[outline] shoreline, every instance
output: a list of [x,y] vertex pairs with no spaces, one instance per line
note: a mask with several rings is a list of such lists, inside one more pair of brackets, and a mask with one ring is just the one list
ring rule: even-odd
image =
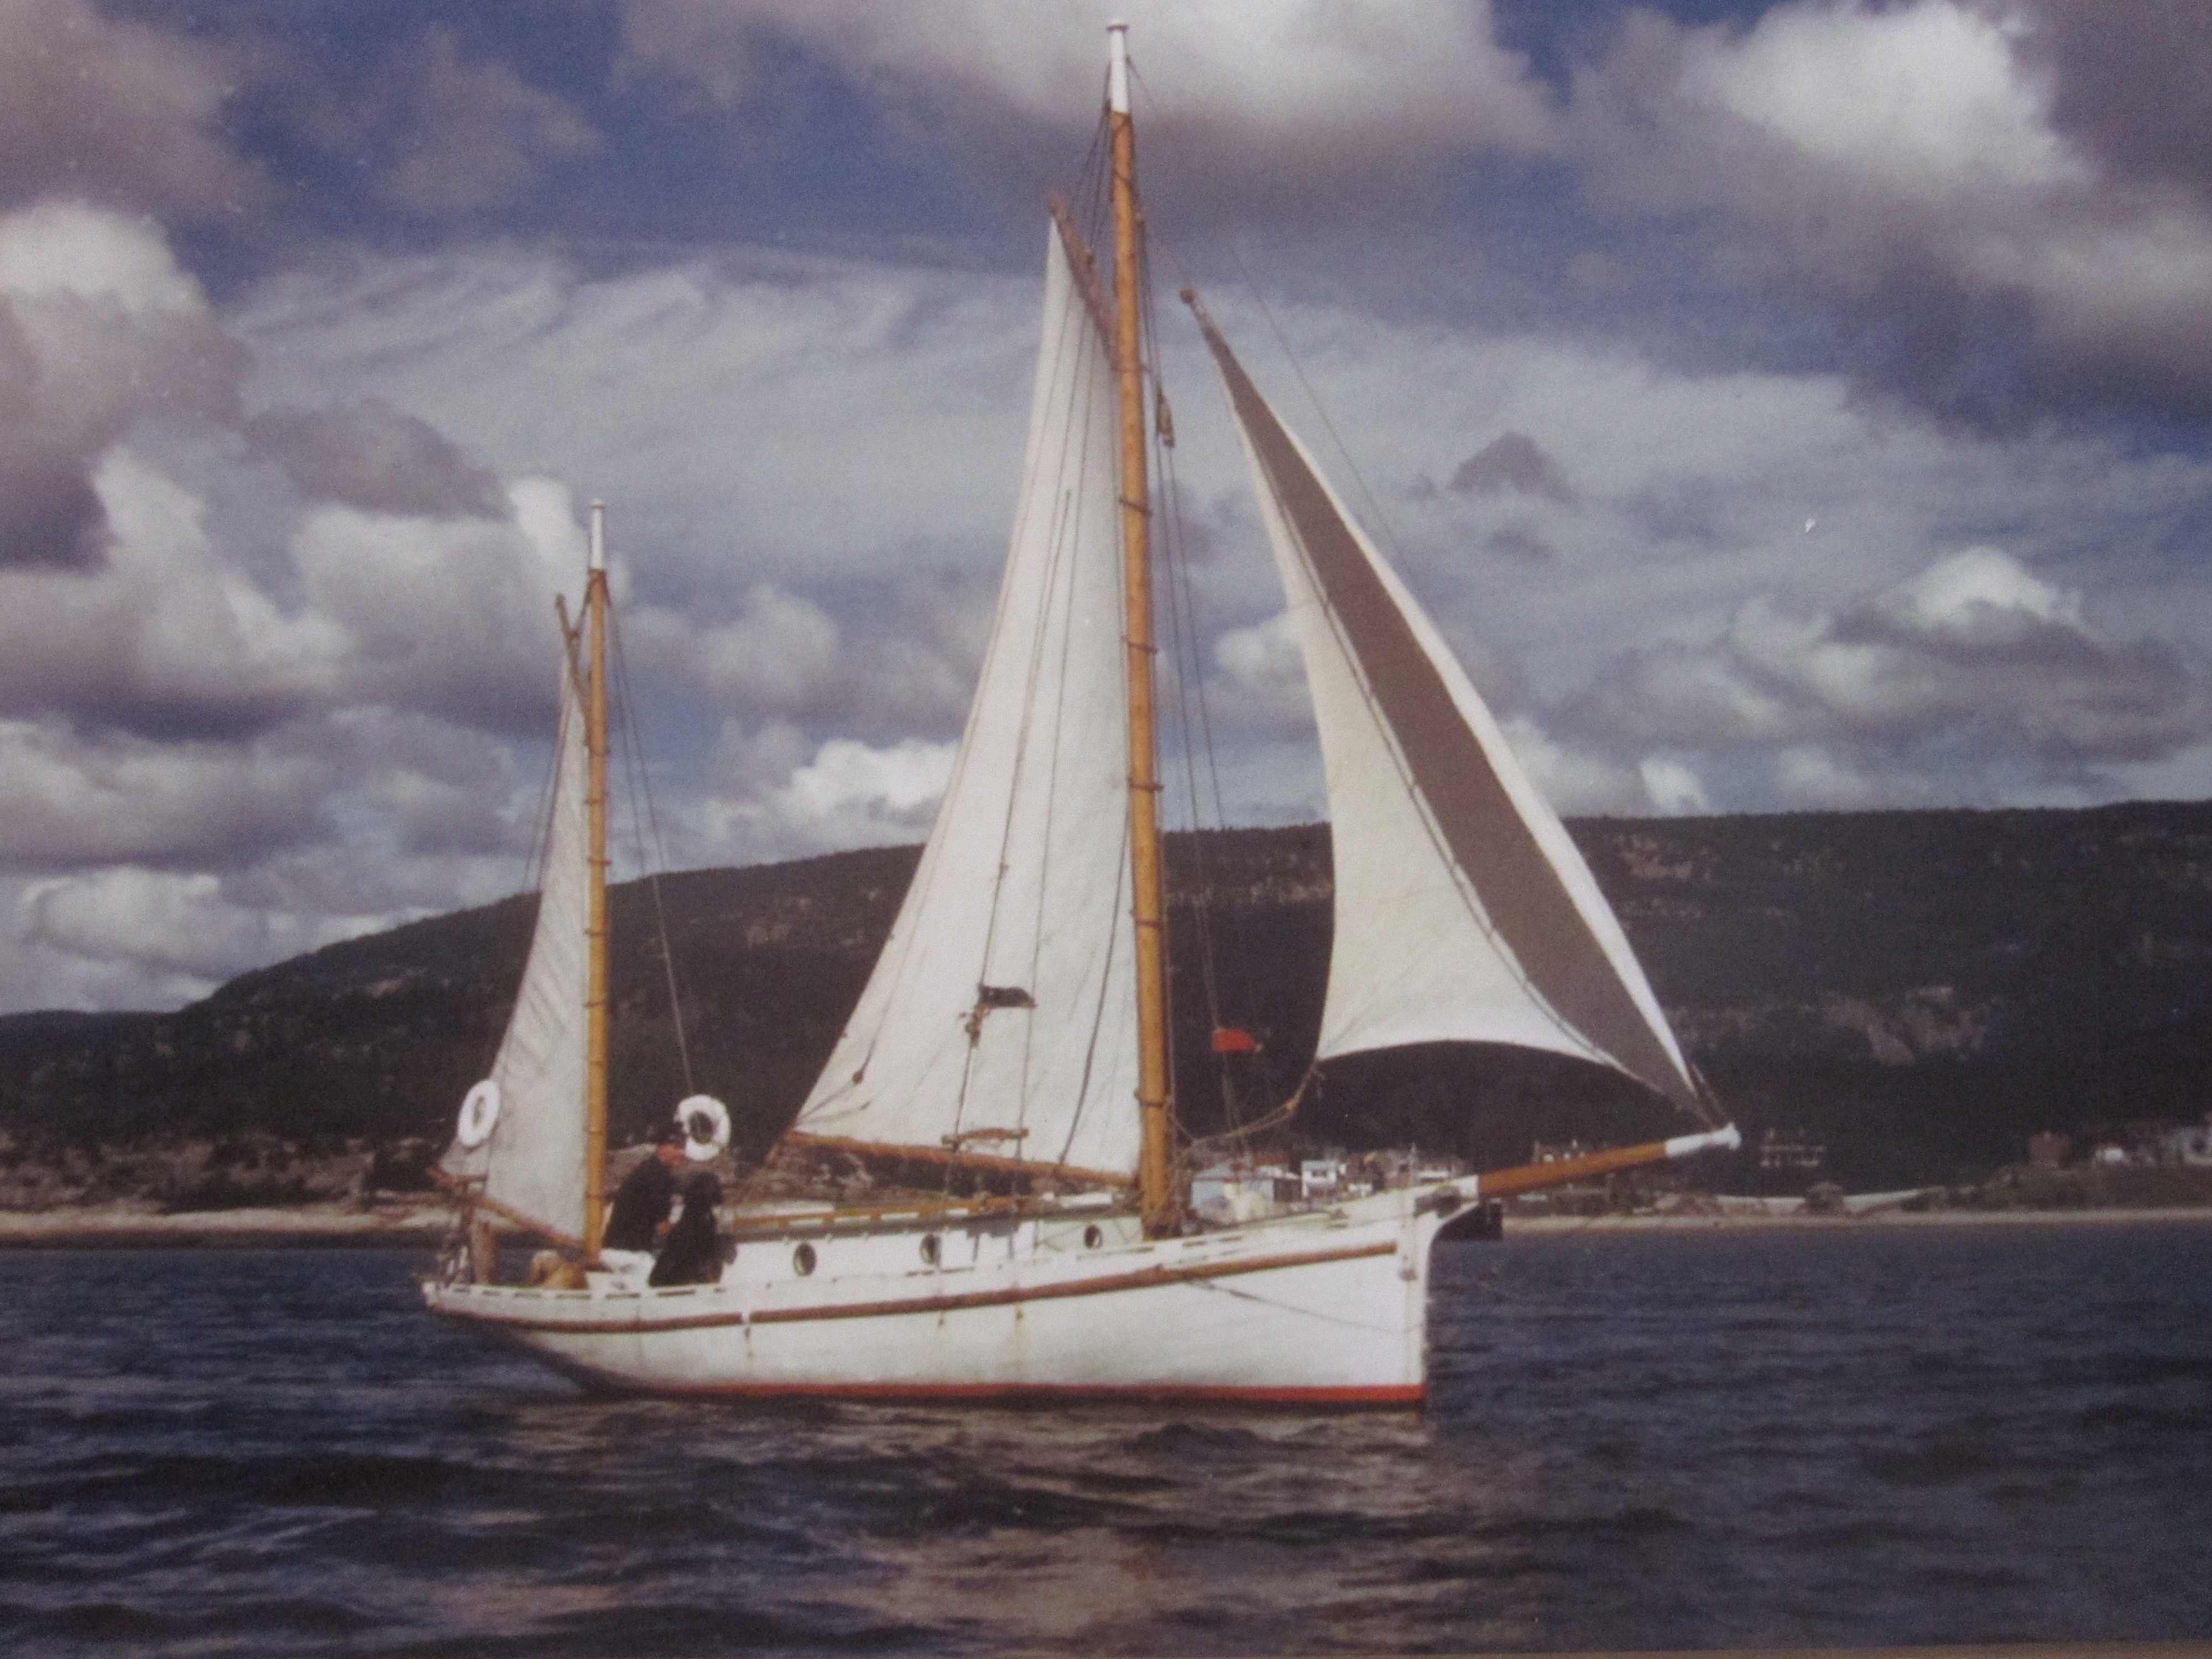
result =
[[[119,1206],[0,1213],[0,1252],[21,1249],[432,1248],[448,1231],[448,1213],[441,1204],[390,1204],[367,1210],[343,1206],[164,1213]],[[1661,1213],[1505,1217],[1505,1236],[1556,1237],[1620,1233],[1789,1230],[1838,1231],[1954,1226],[2115,1225],[2179,1223],[2212,1224],[2212,1206],[2188,1207],[1905,1211],[1888,1208],[1855,1215],[1810,1215],[1801,1213]]]
[[366,1209],[340,1205],[165,1213],[118,1205],[32,1212],[0,1212],[0,1250],[61,1249],[224,1249],[432,1248],[446,1235],[450,1223],[444,1206],[432,1204],[393,1204]]
[[2113,1225],[2137,1224],[2212,1223],[2212,1206],[2051,1209],[1905,1211],[1887,1208],[1852,1215],[1814,1215],[1801,1213],[1636,1213],[1590,1216],[1505,1217],[1505,1235],[1557,1236],[1594,1232],[1682,1231],[1795,1230],[1858,1231],[1942,1226]]

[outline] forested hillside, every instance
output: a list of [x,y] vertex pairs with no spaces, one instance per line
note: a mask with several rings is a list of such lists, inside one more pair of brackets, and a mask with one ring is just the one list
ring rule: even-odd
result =
[[[1832,1174],[1853,1185],[1941,1179],[2018,1158],[2028,1133],[2154,1117],[2197,1119],[2212,1097],[2212,804],[2159,804],[2075,811],[1910,812],[1582,822],[1572,827],[1696,1063],[1746,1128],[1799,1131],[1829,1146]],[[460,1096],[486,1066],[520,968],[534,901],[524,896],[337,945],[240,977],[187,1009],[164,1014],[27,1014],[0,1019],[0,1127],[9,1165],[117,1149],[258,1139],[313,1151],[443,1142]],[[730,1103],[744,1146],[759,1149],[788,1121],[857,994],[913,868],[912,848],[661,878],[695,1085]],[[1328,831],[1313,826],[1176,837],[1170,844],[1180,1094],[1187,1120],[1202,1131],[1282,1099],[1304,1073],[1318,1016],[1330,928]],[[1299,1115],[1301,1134],[1352,1146],[1415,1142],[1494,1164],[1525,1158],[1532,1138],[1617,1136],[1664,1124],[1629,1088],[1584,1068],[1480,1051],[1433,1051],[1332,1067]],[[614,1133],[634,1135],[685,1090],[649,888],[632,883],[615,893]],[[1205,1039],[1216,1020],[1255,1032],[1261,1051],[1217,1062]]]

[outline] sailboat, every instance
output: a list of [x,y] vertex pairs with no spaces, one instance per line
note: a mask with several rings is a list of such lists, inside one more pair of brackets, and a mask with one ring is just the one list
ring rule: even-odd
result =
[[[591,827],[605,784],[598,668],[568,675],[563,760],[591,782],[556,803],[538,933],[500,1062],[494,1121],[465,1119],[447,1170],[465,1198],[556,1243],[578,1269],[570,1285],[497,1284],[480,1250],[422,1283],[434,1312],[501,1335],[592,1389],[665,1394],[960,1400],[1123,1398],[1334,1406],[1418,1404],[1426,1392],[1426,1305],[1431,1244],[1454,1216],[1509,1194],[1739,1144],[1699,1088],[1619,924],[1561,824],[1521,768],[1437,629],[1195,306],[1242,440],[1304,657],[1321,739],[1335,854],[1335,935],[1316,1064],[1408,1043],[1503,1043],[1577,1057],[1626,1075],[1707,1126],[1663,1140],[1206,1224],[1192,1213],[1171,1091],[1157,750],[1140,246],[1125,27],[1111,27],[1105,104],[1115,225],[1111,289],[1069,215],[1054,203],[1047,228],[1042,335],[1021,481],[996,616],[950,784],[874,972],[782,1145],[787,1150],[945,1170],[944,1194],[864,1203],[741,1205],[730,1218],[735,1248],[715,1282],[659,1289],[600,1254],[605,1034],[603,852]],[[956,1197],[953,1176],[1005,1177],[1019,1196]],[[594,641],[605,580],[597,535],[586,617]]]

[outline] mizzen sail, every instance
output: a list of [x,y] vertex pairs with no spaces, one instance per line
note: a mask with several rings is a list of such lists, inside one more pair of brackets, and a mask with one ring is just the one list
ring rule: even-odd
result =
[[1248,455],[1306,669],[1323,756],[1334,840],[1335,938],[1316,1060],[1408,1043],[1451,1040],[1501,1042],[1571,1054],[1609,1065],[1702,1115],[1701,1097],[1626,936],[1563,826],[1524,772],[1429,617],[1346,511],[1302,445],[1267,406],[1217,331],[1200,316]]
[[451,1177],[482,1181],[482,1196],[557,1235],[580,1238],[585,1232],[585,1203],[587,934],[590,880],[586,718],[574,672],[564,652],[556,765],[538,918],[514,1011],[490,1071],[499,1102],[489,1136],[473,1148],[456,1139],[440,1166]]
[[800,1134],[939,1153],[949,1149],[1125,1178],[1137,1162],[1135,1032],[1128,922],[1123,633],[1119,574],[1114,376],[1091,291],[1057,229],[1049,233],[1042,335],[1020,493],[993,634],[946,793],[909,889],[871,979],[795,1125]]

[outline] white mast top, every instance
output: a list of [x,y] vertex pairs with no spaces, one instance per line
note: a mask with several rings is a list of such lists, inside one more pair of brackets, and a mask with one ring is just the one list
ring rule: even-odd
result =
[[589,567],[590,571],[599,572],[605,570],[605,515],[606,511],[603,502],[595,500],[590,506]]
[[1127,116],[1130,110],[1126,22],[1116,21],[1108,24],[1109,58],[1108,102],[1109,112]]

